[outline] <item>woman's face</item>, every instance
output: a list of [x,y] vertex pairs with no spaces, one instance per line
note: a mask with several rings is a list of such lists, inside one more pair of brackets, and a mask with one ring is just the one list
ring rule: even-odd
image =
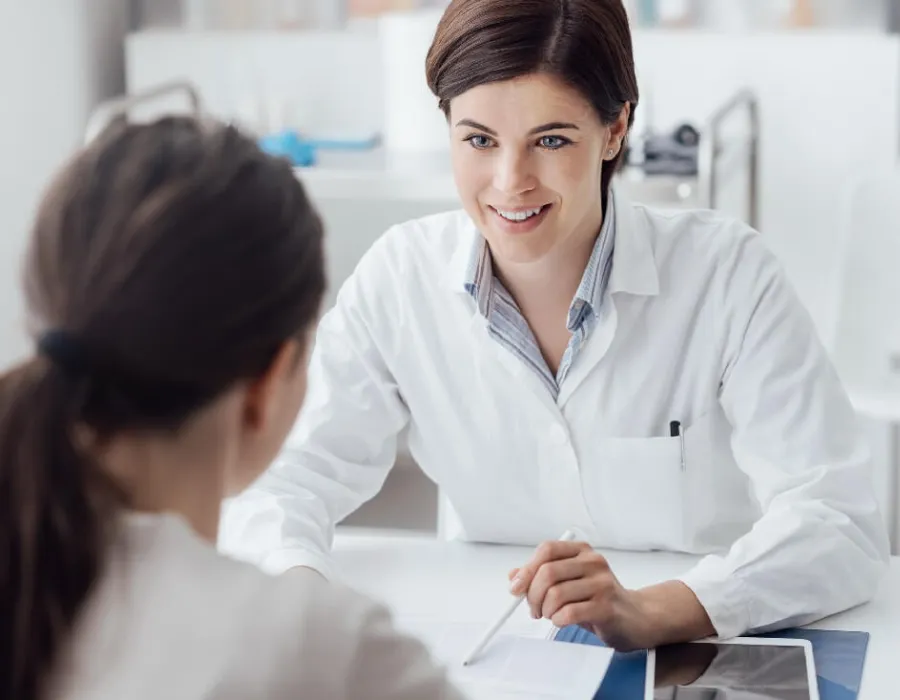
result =
[[549,253],[596,236],[602,222],[601,173],[611,150],[617,155],[627,130],[628,107],[614,125],[604,126],[589,102],[577,91],[554,76],[535,74],[511,80],[478,86],[450,101],[451,152],[455,181],[464,207],[488,242],[494,257],[509,263],[528,263],[542,259]]

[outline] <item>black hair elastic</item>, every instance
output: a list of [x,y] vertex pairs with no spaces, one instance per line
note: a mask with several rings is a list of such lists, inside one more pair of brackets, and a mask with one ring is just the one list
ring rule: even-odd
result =
[[38,340],[38,351],[66,374],[72,376],[83,376],[88,372],[89,366],[87,353],[83,345],[72,333],[59,329],[52,329],[42,334]]

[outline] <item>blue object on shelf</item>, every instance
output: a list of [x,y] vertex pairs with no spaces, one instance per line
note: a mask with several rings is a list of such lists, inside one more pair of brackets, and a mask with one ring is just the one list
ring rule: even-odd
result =
[[639,0],[637,9],[638,13],[638,22],[641,26],[650,27],[655,27],[659,21],[659,10],[657,0]]
[[258,144],[261,149],[270,155],[287,158],[295,167],[308,167],[316,164],[316,149],[308,142],[302,139],[297,132],[288,130],[260,138]]
[[378,136],[360,139],[307,139],[297,132],[292,130],[286,130],[263,137],[258,141],[260,148],[269,154],[289,159],[295,167],[310,167],[316,165],[318,151],[328,150],[337,151],[359,151],[370,150],[378,146],[380,140]]

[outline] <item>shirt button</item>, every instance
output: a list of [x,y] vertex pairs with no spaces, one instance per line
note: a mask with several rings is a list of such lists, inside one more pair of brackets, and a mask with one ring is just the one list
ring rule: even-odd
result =
[[565,427],[559,424],[555,424],[551,427],[549,435],[551,440],[554,444],[563,446],[569,444],[569,438],[568,433]]

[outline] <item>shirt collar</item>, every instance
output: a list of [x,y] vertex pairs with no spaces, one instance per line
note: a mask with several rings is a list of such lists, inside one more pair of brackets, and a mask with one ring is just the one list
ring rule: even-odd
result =
[[483,236],[479,235],[473,242],[464,278],[464,289],[476,302],[480,313],[484,316],[488,316],[490,297],[492,291],[493,281],[492,261],[489,248]]
[[581,326],[588,314],[597,314],[602,302],[608,282],[612,263],[616,228],[616,210],[613,197],[609,196],[603,224],[595,243],[581,281],[569,310],[567,326],[571,332]]
[[642,205],[631,203],[619,187],[610,187],[616,210],[616,221],[614,262],[608,283],[610,294],[623,293],[645,296],[654,296],[660,293],[659,277],[652,238],[658,234],[658,229],[665,222],[650,209]]
[[[595,243],[578,288],[568,312],[567,327],[572,333],[581,326],[589,315],[598,313],[609,280],[616,235],[616,209],[613,197],[610,195],[601,230]],[[480,313],[484,316],[488,316],[494,280],[490,250],[483,236],[478,235],[471,246],[464,279],[464,289],[476,302]]]

